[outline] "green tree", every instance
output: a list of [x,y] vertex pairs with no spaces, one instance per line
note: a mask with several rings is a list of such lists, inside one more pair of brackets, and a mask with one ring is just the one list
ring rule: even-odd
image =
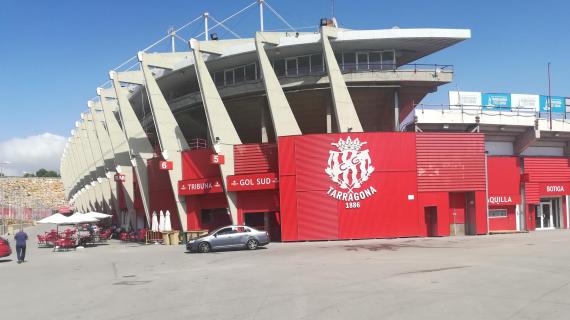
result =
[[38,170],[37,171],[35,176],[38,177],[59,177],[59,175],[57,172],[53,171],[49,171],[43,168],[42,168]]
[[26,173],[22,176],[26,178],[29,177],[34,177],[36,176],[32,173]]

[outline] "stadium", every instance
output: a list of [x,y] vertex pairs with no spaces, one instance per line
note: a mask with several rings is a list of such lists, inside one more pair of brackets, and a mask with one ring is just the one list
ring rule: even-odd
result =
[[421,103],[428,94],[453,81],[453,66],[442,64],[420,64],[415,62],[470,38],[468,29],[400,29],[354,30],[338,26],[335,19],[321,19],[318,32],[263,32],[263,8],[270,5],[260,0],[261,30],[248,39],[221,39],[207,31],[208,13],[202,17],[206,27],[204,40],[188,40],[189,50],[158,53],[145,50],[138,53],[136,70],[113,70],[109,73],[110,85],[97,88],[98,97],[87,102],[89,108],[76,123],[62,157],[61,172],[67,197],[78,212],[96,211],[112,213],[116,223],[133,230],[148,227],[153,212],[170,210],[173,228],[183,231],[209,230],[228,224],[244,224],[268,231],[274,241],[326,240],[398,237],[467,235],[568,227],[570,183],[570,166],[567,156],[570,125],[562,118],[545,117],[538,105],[554,106],[552,97],[538,99],[535,107],[528,107],[529,99],[497,99],[502,105],[483,103],[486,94],[452,92],[446,108],[424,108]]

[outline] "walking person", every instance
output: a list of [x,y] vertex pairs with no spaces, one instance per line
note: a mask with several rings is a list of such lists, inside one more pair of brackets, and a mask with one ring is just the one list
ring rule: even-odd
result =
[[16,249],[18,261],[18,265],[19,264],[25,261],[26,246],[26,242],[28,239],[28,235],[21,229],[20,231],[15,234],[14,238],[16,241]]

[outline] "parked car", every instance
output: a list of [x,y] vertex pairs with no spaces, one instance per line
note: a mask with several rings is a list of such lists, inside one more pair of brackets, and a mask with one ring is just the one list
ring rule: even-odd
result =
[[12,252],[9,241],[7,239],[0,237],[0,258],[9,256],[13,253]]
[[265,246],[270,242],[270,238],[267,232],[257,230],[247,226],[233,225],[235,226],[228,226],[216,229],[207,235],[188,241],[186,247],[189,252],[197,252],[206,253],[218,249],[241,248],[245,248],[250,250],[254,250],[261,246]]

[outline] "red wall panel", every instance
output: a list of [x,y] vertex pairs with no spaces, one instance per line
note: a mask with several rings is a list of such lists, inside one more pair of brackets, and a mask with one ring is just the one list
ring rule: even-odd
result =
[[540,184],[538,183],[526,182],[524,186],[525,190],[525,200],[527,204],[536,204],[540,203],[540,191],[539,193],[540,188]]
[[420,192],[439,191],[468,191],[485,190],[485,156],[484,135],[471,133],[467,134],[441,133],[418,133],[416,138],[418,181],[418,189]]
[[199,179],[215,177],[219,177],[220,175],[219,165],[214,164],[210,163],[210,156],[214,153],[209,149],[198,149],[194,150],[183,151],[181,155],[182,159],[182,180]]
[[322,240],[339,239],[337,201],[331,197],[323,196],[322,192],[314,191],[310,192],[297,192],[298,231],[299,240]]
[[243,175],[273,172],[277,172],[277,157],[278,159],[277,146],[274,144],[270,144],[267,143],[263,144],[246,144],[234,146],[235,175]]
[[418,200],[419,204],[421,233],[420,235],[425,236],[427,235],[427,223],[425,220],[425,216],[423,215],[425,207],[437,207],[437,236],[450,236],[449,204],[449,192],[424,192],[422,193],[418,193]]
[[489,219],[490,230],[493,231],[516,230],[516,206],[494,206],[489,209],[507,209],[507,217],[498,217]]
[[479,235],[486,234],[488,229],[487,224],[487,206],[486,191],[484,190],[475,192],[475,213],[476,233]]
[[520,176],[521,174],[520,161],[518,157],[494,157],[488,157],[487,161],[488,169],[488,180],[489,196],[511,196],[520,194]]
[[524,173],[529,174],[529,182],[525,183],[525,199],[528,204],[539,204],[541,195],[540,188],[540,183],[563,182],[570,183],[570,159],[565,157],[524,157]]
[[[356,133],[348,134],[307,135],[296,137],[280,138],[280,196],[283,240],[313,240],[382,237],[411,236],[416,235],[420,232],[417,201],[415,150],[415,133]],[[358,138],[363,143],[360,151],[369,154],[374,171],[362,183],[362,187],[354,189],[355,193],[374,188],[374,194],[358,201],[359,208],[347,208],[351,201],[334,199],[328,192],[333,188],[348,194],[348,189],[341,189],[324,170],[329,166],[330,153],[340,151],[333,143],[338,143],[341,138],[346,142],[348,137],[354,140]]]
[[524,172],[529,174],[530,182],[541,182],[545,183],[550,182],[570,182],[570,159],[563,157],[524,157]]
[[[450,223],[463,224],[465,223],[465,219],[466,199],[465,193],[449,193],[449,219]],[[455,221],[454,218],[454,212],[455,214]]]
[[[347,209],[344,202],[337,202],[339,214],[339,239],[349,239],[383,237],[395,237],[416,236],[420,233],[416,186],[416,171],[384,172],[375,173],[370,182],[378,186],[378,192],[372,197],[362,200],[360,209]],[[408,195],[413,195],[413,200],[408,200]]]
[[174,195],[170,181],[169,171],[160,169],[159,164],[162,159],[160,158],[147,159],[147,169],[149,185],[148,184],[149,198],[149,208],[151,213],[155,212],[159,213],[162,209],[165,213],[167,209],[170,213],[171,222],[173,230],[181,230],[181,222],[179,218]]
[[282,229],[281,233],[283,241],[294,241],[299,240],[298,233],[297,206],[297,194],[295,188],[295,176],[280,176],[280,187],[279,191]]
[[295,141],[296,137],[280,137],[278,141],[278,162],[279,172],[281,176],[288,175],[295,175],[296,171],[295,166],[296,166],[295,157]]

